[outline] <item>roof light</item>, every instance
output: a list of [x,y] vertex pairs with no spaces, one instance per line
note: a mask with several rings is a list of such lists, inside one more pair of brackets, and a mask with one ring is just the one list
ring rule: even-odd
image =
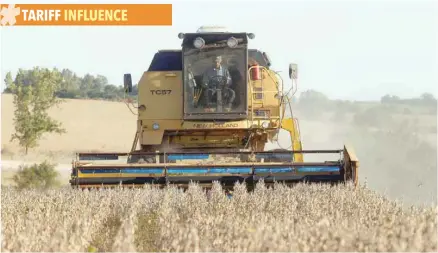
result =
[[205,45],[205,41],[200,37],[197,37],[194,41],[193,43],[194,47],[198,48],[198,49],[203,47]]
[[237,46],[238,42],[238,40],[236,38],[232,37],[227,40],[227,45],[231,48],[233,48]]

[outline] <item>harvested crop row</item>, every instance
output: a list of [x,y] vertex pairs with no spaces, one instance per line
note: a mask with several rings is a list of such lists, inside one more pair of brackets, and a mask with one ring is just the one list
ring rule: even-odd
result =
[[349,186],[298,185],[292,189],[279,185],[269,190],[261,184],[250,194],[241,186],[237,185],[232,199],[228,199],[217,184],[208,195],[194,184],[185,193],[174,188],[163,190],[149,188],[132,190],[78,191],[67,189],[46,191],[17,191],[9,189],[2,190],[3,251],[85,251],[89,250],[110,251],[272,251],[437,251],[437,227],[436,208],[414,208],[406,209],[366,188],[353,189]]

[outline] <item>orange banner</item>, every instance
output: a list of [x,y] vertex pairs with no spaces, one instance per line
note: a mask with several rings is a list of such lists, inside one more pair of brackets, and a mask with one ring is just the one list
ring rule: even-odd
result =
[[147,26],[151,25],[158,26],[168,26],[172,25],[172,4],[0,4],[0,21],[2,26],[55,26],[59,25],[64,26],[109,26],[107,25]]

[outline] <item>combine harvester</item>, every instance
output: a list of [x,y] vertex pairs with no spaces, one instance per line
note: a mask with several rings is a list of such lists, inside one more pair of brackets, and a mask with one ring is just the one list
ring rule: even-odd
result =
[[[282,78],[270,68],[271,61],[265,52],[248,48],[248,41],[256,36],[251,33],[232,33],[216,27],[202,27],[195,33],[181,33],[177,36],[182,40],[182,48],[177,50],[161,50],[156,53],[147,71],[143,73],[138,85],[138,111],[137,128],[131,151],[127,153],[79,153],[73,165],[70,183],[73,187],[86,188],[113,186],[142,186],[149,184],[164,186],[171,184],[186,187],[193,181],[206,188],[211,188],[213,181],[218,181],[226,189],[232,188],[237,181],[246,183],[250,190],[262,178],[267,185],[277,182],[291,184],[302,181],[311,182],[358,182],[358,161],[353,151],[346,146],[338,150],[302,150],[298,121],[293,116],[288,93],[284,94]],[[265,151],[265,144],[277,140],[281,128],[290,134],[291,148]],[[339,159],[319,162],[304,162],[303,154],[327,153],[338,154]],[[132,80],[130,74],[124,74],[124,86],[127,93],[132,92]],[[294,84],[297,78],[297,64],[289,64],[289,76]],[[115,162],[124,156],[128,159],[123,162]],[[290,109],[290,116],[286,116],[286,108]],[[115,160],[112,164],[101,160]]]

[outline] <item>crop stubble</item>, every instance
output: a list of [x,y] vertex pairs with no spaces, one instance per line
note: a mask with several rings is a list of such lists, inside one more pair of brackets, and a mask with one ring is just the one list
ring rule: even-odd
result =
[[20,191],[9,189],[2,189],[2,251],[86,251],[92,249],[105,251],[245,251],[437,251],[437,220],[435,208],[404,208],[396,202],[391,201],[364,187],[355,190],[348,186],[331,187],[322,185],[298,185],[292,189],[279,185],[272,189],[265,188],[261,183],[253,193],[247,193],[243,186],[236,185],[233,198],[229,199],[221,192],[220,186],[215,185],[209,195],[193,184],[185,193],[173,188],[162,190],[153,188],[135,189],[118,189],[99,191],[77,191],[70,189],[43,191]]

